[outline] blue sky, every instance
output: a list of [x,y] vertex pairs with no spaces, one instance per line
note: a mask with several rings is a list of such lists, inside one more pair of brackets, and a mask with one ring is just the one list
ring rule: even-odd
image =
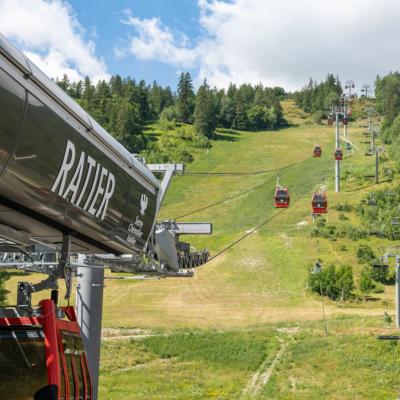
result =
[[[126,38],[133,33],[131,28],[121,23],[125,16],[123,11],[129,9],[136,16],[142,19],[156,17],[160,18],[164,24],[174,31],[183,32],[193,40],[201,33],[197,22],[199,11],[196,0],[117,0],[113,1],[101,0],[71,0],[69,2],[77,14],[80,22],[88,32],[96,31],[96,52],[99,57],[103,57],[111,74],[119,74],[123,76],[131,76],[137,79],[143,79],[149,82],[156,80],[163,85],[169,85],[175,89],[177,79],[178,69],[174,66],[151,60],[144,62],[131,55],[119,58],[115,58],[114,49],[117,44],[123,45]],[[193,74],[196,74],[196,70],[192,68],[184,68]]]
[[226,87],[232,82],[238,84],[245,83],[281,86],[288,90],[300,89],[311,77],[320,81],[329,73],[334,73],[343,81],[354,80],[358,89],[364,82],[372,85],[377,74],[384,75],[391,71],[400,69],[400,23],[400,0],[386,0],[378,4],[373,0],[136,0],[0,0],[0,31],[8,38],[47,74],[53,78],[60,77],[65,73],[74,81],[89,75],[94,81],[118,74],[144,80],[149,83],[155,80],[174,89],[180,72],[189,70],[196,86],[206,79],[211,86]]

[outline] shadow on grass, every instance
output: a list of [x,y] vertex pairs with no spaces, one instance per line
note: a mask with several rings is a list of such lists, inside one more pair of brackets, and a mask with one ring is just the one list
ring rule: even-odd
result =
[[223,141],[232,142],[236,142],[239,140],[236,138],[228,135],[224,135],[220,133],[216,133],[213,138],[214,141]]
[[217,134],[219,133],[223,133],[227,134],[236,135],[236,136],[240,134],[239,132],[232,129],[226,128],[217,128]]
[[146,140],[150,142],[157,142],[158,139],[161,134],[158,132],[149,132],[144,136],[146,136]]

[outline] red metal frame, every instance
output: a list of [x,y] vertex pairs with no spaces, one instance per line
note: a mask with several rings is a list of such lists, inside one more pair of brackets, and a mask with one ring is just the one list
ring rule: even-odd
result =
[[[62,337],[62,331],[76,335],[80,337],[80,331],[74,307],[68,307],[61,308],[69,320],[56,318],[56,307],[52,299],[41,300],[40,305],[42,315],[38,317],[0,318],[0,326],[37,327],[42,327],[44,332],[45,340],[46,363],[48,378],[48,384],[60,386],[61,379],[64,379],[65,395],[65,399],[69,399],[69,379],[67,379],[67,368]],[[91,383],[87,381],[87,376],[89,376],[87,360],[84,352],[80,357],[80,366],[83,370],[84,400],[91,400],[93,395]],[[72,355],[72,370],[74,375],[75,389],[75,400],[79,399],[79,380],[76,362],[76,357]],[[58,397],[59,400],[64,399],[63,394],[59,392]],[[89,398],[86,396],[88,385],[90,386]],[[64,373],[61,377],[60,362],[63,368]]]
[[[274,200],[276,209],[277,208],[288,208],[290,204],[290,197],[289,193],[288,188],[277,187],[275,193]],[[281,191],[279,190],[287,192],[286,193],[286,201],[283,201],[277,197],[278,191]]]
[[[314,193],[313,194],[311,203],[312,207],[312,212],[315,214],[324,214],[328,212],[328,205],[326,193],[320,193],[316,192]],[[321,202],[315,200],[315,198],[318,194],[318,196],[323,196],[324,198],[325,199]]]
[[343,160],[343,151],[339,148],[335,150],[335,160]]
[[314,149],[314,157],[321,157],[322,153],[322,150],[320,146],[318,145],[319,146],[315,146]]

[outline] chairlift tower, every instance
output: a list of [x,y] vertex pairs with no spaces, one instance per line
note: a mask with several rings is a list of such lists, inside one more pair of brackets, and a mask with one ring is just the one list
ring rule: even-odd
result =
[[391,250],[387,249],[385,255],[384,253],[384,258],[386,259],[391,258],[395,258],[395,294],[396,316],[396,328],[400,330],[400,253],[400,248],[397,246]]
[[[340,193],[340,162],[342,159],[342,152],[340,148],[340,139],[339,130],[340,116],[343,120],[344,127],[347,127],[345,121],[347,117],[344,105],[345,103],[345,96],[340,97],[340,105],[333,108],[335,116],[335,143],[336,147],[335,156],[335,191]],[[337,153],[341,153],[338,156]]]
[[374,107],[370,107],[372,106],[368,107],[367,106],[366,110],[368,114],[368,132],[371,133],[372,129],[372,124],[371,120],[372,112],[373,114],[375,110]]
[[[353,80],[347,80],[345,83],[345,90],[347,90],[347,94],[344,93],[342,96],[343,98],[343,106],[344,118],[346,118],[347,119],[349,114],[350,114],[347,106],[347,102],[352,100],[354,96],[354,94],[352,94],[352,89],[354,89],[355,85]],[[344,124],[344,136],[346,139],[348,135],[347,128],[347,124]]]
[[[340,160],[335,160],[335,190],[336,192],[340,192]],[[339,148],[340,144],[339,131],[339,113],[337,109],[336,114],[336,122],[335,120],[336,126],[335,125],[336,133],[336,138],[335,142],[336,144],[336,148]]]
[[356,88],[355,87],[355,84],[353,80],[347,80],[345,83],[345,91],[346,89],[348,91],[348,95],[351,100],[352,96],[351,98],[352,95],[352,89]]
[[368,95],[371,90],[371,86],[368,84],[363,84],[361,87],[361,91],[363,95],[365,95],[366,98],[368,98]]

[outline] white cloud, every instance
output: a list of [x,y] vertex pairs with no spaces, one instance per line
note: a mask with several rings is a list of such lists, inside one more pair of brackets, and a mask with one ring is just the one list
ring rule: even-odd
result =
[[197,0],[200,11],[199,23],[203,33],[196,41],[196,45],[191,47],[178,40],[176,35],[157,18],[141,20],[130,15],[129,19],[136,32],[130,41],[130,51],[139,58],[147,60],[156,60],[183,68],[197,67],[199,71],[197,79],[201,80],[206,77],[212,85],[225,86],[230,82],[264,83],[268,85],[279,85],[289,89],[300,88],[310,76],[323,80],[328,72],[338,73],[342,80],[352,79],[359,83],[372,82],[378,73],[383,74],[400,67],[400,48],[397,41],[400,36],[400,2],[396,0],[385,0],[378,4],[372,0],[268,0]]
[[96,57],[94,43],[90,40],[85,40],[85,33],[68,3],[61,0],[0,0],[0,32],[14,42],[40,68],[48,75],[54,78],[61,77],[65,72],[73,80],[81,79],[87,75],[95,81],[109,77],[105,63]]
[[136,34],[130,41],[130,51],[138,58],[144,60],[150,60],[157,59],[163,62],[170,63],[185,67],[191,67],[195,64],[196,51],[188,47],[188,40],[187,36],[182,34],[174,35],[169,28],[163,25],[159,18],[141,19],[133,16],[129,10],[125,10],[125,18],[122,22],[127,25],[134,27]]

